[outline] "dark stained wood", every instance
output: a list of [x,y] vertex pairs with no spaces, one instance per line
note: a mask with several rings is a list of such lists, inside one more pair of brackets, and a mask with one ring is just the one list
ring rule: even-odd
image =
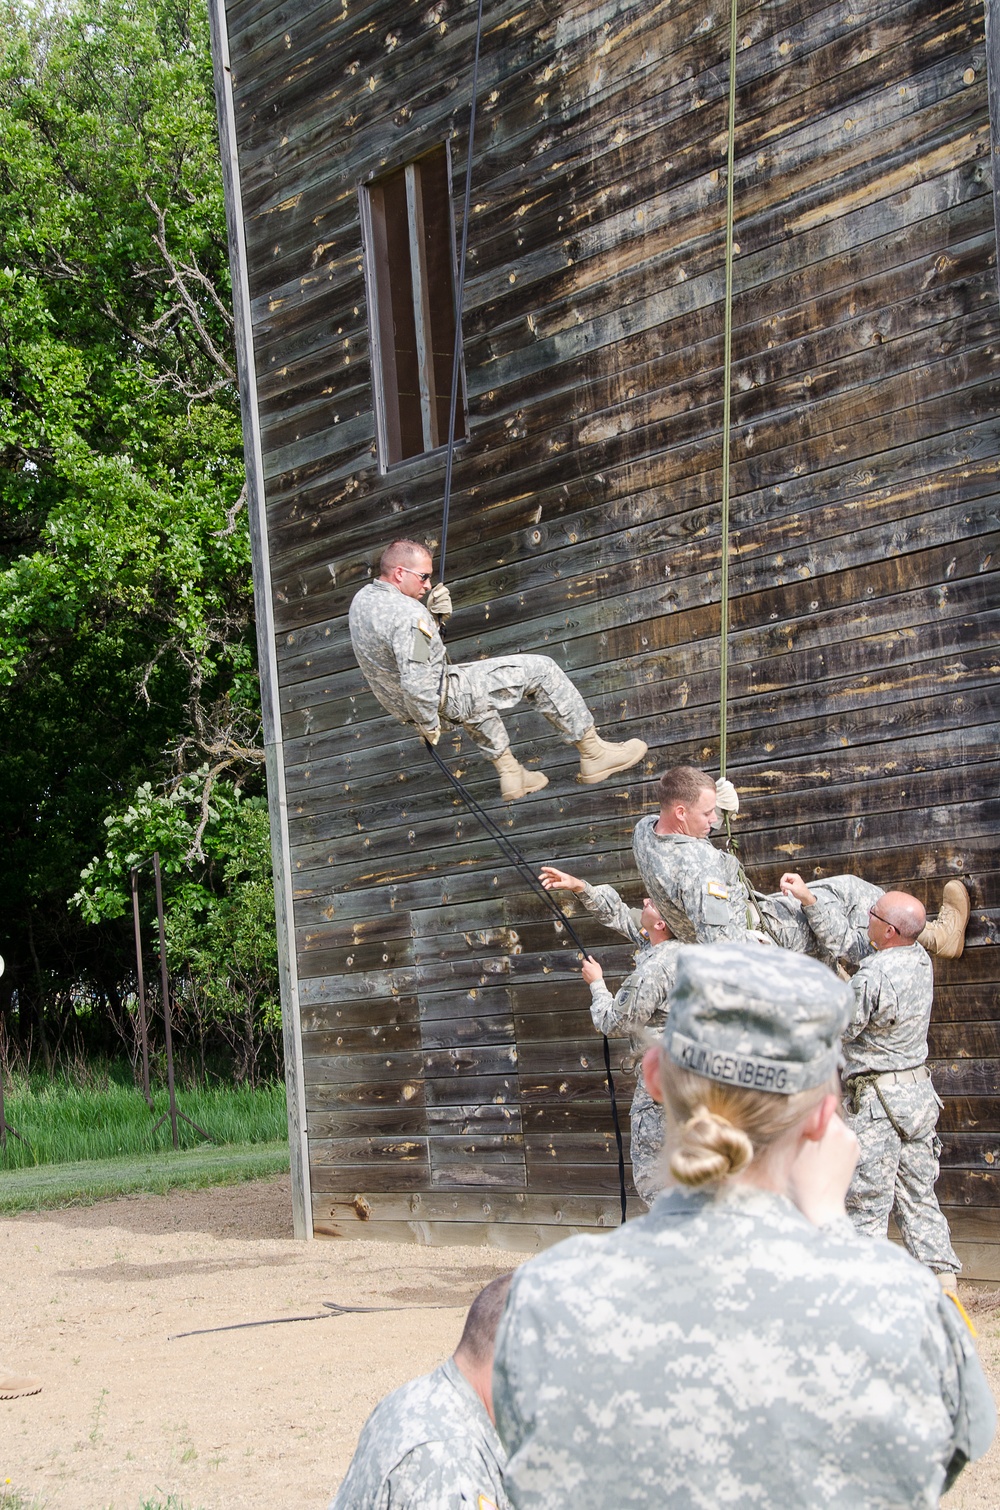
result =
[[[983,7],[970,0],[861,0],[847,12],[820,0],[744,5],[738,66],[727,766],[745,801],[736,828],[742,859],[765,891],[790,867],[812,877],[850,871],[915,892],[934,912],[946,878],[966,879],[974,913],[962,959],[938,962],[930,1045],[944,1147],[939,1191],[974,1266],[1000,1275],[995,1228],[1000,1128],[1000,869],[996,857],[996,600],[998,407],[996,241]],[[360,680],[345,627],[349,603],[394,534],[438,543],[443,457],[428,454],[381,474],[376,459],[357,185],[450,137],[456,174],[463,173],[474,8],[431,11],[423,1],[227,0],[272,576],[258,585],[272,611],[295,909],[288,940],[296,956],[315,1231],[538,1246],[563,1231],[617,1224],[617,1168],[603,1065],[574,946],[453,796],[413,735],[385,715]],[[579,788],[574,757],[530,708],[508,717],[514,747],[549,774],[549,788],[510,808],[498,802],[492,769],[457,735],[440,750],[534,865],[550,859],[641,901],[629,843],[664,763],[718,766],[721,386],[728,10],[725,0],[608,6],[501,0],[487,8],[464,322],[470,437],[456,449],[447,570],[457,604],[448,642],[454,660],[527,650],[551,653],[574,679],[602,727],[649,739],[649,760],[613,784]],[[630,950],[566,904],[614,984],[630,969]],[[634,1083],[619,1041],[612,1057],[624,1106]]]

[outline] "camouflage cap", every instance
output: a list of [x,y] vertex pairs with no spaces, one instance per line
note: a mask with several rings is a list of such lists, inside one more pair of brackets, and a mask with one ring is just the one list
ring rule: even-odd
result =
[[790,1094],[821,1085],[840,1063],[840,1037],[850,1018],[853,996],[851,988],[819,961],[785,949],[738,943],[684,946],[677,955],[676,982],[670,997],[670,1016],[664,1034],[664,1048],[673,1062],[704,1077],[743,1088]]

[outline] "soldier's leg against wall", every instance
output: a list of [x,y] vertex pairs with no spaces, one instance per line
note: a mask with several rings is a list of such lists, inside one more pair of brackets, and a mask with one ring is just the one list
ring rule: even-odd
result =
[[482,697],[495,709],[511,708],[524,699],[530,699],[568,743],[577,743],[595,722],[582,697],[566,674],[549,656],[525,654],[492,659],[467,665],[461,668]]
[[939,1173],[938,1153],[940,1146],[936,1134],[932,1133],[918,1139],[904,1142],[901,1150],[895,1188],[895,1214],[905,1246],[914,1257],[938,1273],[958,1273],[962,1267],[951,1243],[949,1226],[937,1200],[934,1187]]
[[847,1213],[858,1230],[872,1236],[886,1236],[890,1211],[893,1203],[896,1175],[902,1142],[886,1115],[873,1087],[869,1086],[862,1091],[860,1108],[858,1113],[846,1112],[845,1121],[858,1138],[860,1146],[860,1158],[846,1198]]
[[666,1176],[663,1164],[664,1125],[662,1107],[653,1101],[640,1080],[633,1098],[630,1116],[630,1142],[633,1182],[640,1197],[648,1207],[663,1188]]
[[489,760],[496,761],[510,746],[509,736],[495,705],[490,700],[482,679],[471,675],[479,667],[451,666],[447,668],[441,714],[451,723],[461,725]]

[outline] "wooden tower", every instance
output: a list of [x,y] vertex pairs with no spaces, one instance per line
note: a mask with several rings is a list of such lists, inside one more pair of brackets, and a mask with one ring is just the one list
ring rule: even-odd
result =
[[[445,786],[418,739],[386,716],[366,689],[349,650],[346,610],[391,537],[440,538],[455,243],[466,163],[476,5],[468,0],[212,0],[235,281],[278,889],[297,1232],[536,1245],[571,1229],[617,1222],[617,1173],[600,1049],[568,941]],[[931,1047],[945,1143],[939,1189],[970,1275],[999,1278],[1000,1087],[996,726],[997,286],[990,99],[999,21],[974,0],[739,0],[735,123],[728,766],[745,802],[737,827],[743,861],[766,890],[791,863],[809,876],[850,871],[916,891],[935,911],[945,878],[966,877],[975,908],[965,957],[939,968]],[[485,0],[463,321],[463,368],[447,571],[457,605],[448,642],[453,658],[544,649],[571,673],[599,722],[649,739],[650,760],[627,780],[587,789],[574,784],[575,760],[530,709],[510,720],[516,748],[542,761],[551,786],[508,809],[499,801],[492,769],[456,737],[441,751],[529,857],[614,883],[638,901],[629,837],[663,767],[683,760],[718,769],[724,275],[730,0]],[[587,935],[614,979],[629,957],[589,922]]]

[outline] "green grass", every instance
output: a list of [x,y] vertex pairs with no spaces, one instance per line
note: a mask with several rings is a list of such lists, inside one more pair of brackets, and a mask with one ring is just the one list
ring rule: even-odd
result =
[[[44,1510],[46,1502],[34,1496],[30,1497],[21,1491],[13,1488],[8,1484],[0,1484],[0,1510]],[[159,1498],[143,1498],[138,1510],[187,1510],[181,1499],[170,1493],[164,1501]]]
[[15,1488],[8,1482],[0,1484],[0,1510],[44,1510],[44,1502]]
[[122,1156],[111,1159],[34,1166],[11,1171],[0,1171],[0,1214],[7,1215],[20,1211],[85,1204],[129,1193],[163,1193],[173,1188],[202,1188],[273,1176],[289,1168],[288,1141],[237,1145],[215,1148],[202,1144],[199,1148],[142,1156]]
[[[154,1091],[155,1117],[121,1066],[110,1065],[74,1078],[63,1074],[54,1077],[13,1075],[5,1084],[5,1119],[28,1141],[8,1137],[6,1149],[0,1150],[0,1174],[36,1165],[53,1165],[152,1154],[172,1148],[169,1122],[152,1133],[156,1118],[167,1110],[167,1092],[162,1088]],[[256,1089],[221,1084],[203,1088],[177,1090],[177,1108],[198,1123],[219,1144],[273,1143],[286,1137],[285,1093],[282,1084],[269,1084]],[[179,1136],[182,1149],[205,1145],[200,1135],[187,1123],[179,1121]]]

